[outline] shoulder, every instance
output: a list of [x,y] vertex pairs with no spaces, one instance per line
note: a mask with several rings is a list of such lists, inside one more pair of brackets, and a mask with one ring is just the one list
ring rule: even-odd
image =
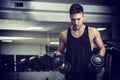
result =
[[61,36],[62,36],[66,35],[68,30],[65,30],[61,32],[60,35]]
[[96,29],[98,28],[92,27],[88,27],[89,32],[94,34],[98,34],[100,32]]
[[97,31],[98,31],[97,28],[93,27],[88,27],[89,32],[90,31],[94,31],[92,32]]
[[65,30],[61,32],[59,36],[61,39],[65,39],[67,35],[67,31],[69,30]]
[[59,41],[65,43],[66,43],[67,35],[67,31],[69,30],[65,30],[61,32],[59,36]]
[[91,36],[93,36],[93,38],[100,37],[100,32],[96,29],[98,28],[92,27],[88,27],[90,37]]

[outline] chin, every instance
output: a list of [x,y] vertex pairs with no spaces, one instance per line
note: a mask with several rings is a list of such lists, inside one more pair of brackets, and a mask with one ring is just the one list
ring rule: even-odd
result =
[[74,29],[78,30],[80,27],[74,27]]
[[77,27],[76,25],[76,29],[79,29],[80,28],[79,24]]

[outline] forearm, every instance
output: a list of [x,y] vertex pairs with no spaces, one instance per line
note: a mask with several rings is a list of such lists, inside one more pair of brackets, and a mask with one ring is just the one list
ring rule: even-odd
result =
[[104,47],[100,48],[100,49],[98,53],[100,55],[104,57],[106,52],[106,51],[105,47]]
[[57,49],[57,53],[60,54],[64,53],[65,47],[65,45],[61,44],[60,43]]

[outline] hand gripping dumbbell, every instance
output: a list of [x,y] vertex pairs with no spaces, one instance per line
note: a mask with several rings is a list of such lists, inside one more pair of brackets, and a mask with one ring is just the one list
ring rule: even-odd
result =
[[103,57],[97,54],[93,54],[95,55],[92,55],[90,59],[90,63],[88,67],[89,67],[90,71],[94,73],[100,73],[102,70],[103,66],[105,63],[105,61]]
[[[68,73],[71,68],[71,66],[69,62],[65,61],[65,59],[63,55],[54,55],[52,63],[55,68],[58,68],[59,72],[63,74],[67,73],[67,71]],[[64,67],[62,69],[61,67],[64,63]]]

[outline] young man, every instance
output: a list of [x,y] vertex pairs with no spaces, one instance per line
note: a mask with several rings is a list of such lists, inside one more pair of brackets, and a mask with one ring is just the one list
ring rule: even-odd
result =
[[[104,57],[105,53],[105,48],[103,43],[99,32],[96,28],[92,27],[90,27],[86,26],[83,22],[84,18],[84,14],[83,7],[79,4],[72,4],[69,11],[71,22],[72,26],[70,27],[66,30],[61,32],[59,39],[59,45],[57,50],[58,52],[58,54],[62,54],[64,51],[66,47],[65,60],[69,62],[70,62],[71,66],[71,70],[66,74],[65,75],[65,79],[68,80],[94,80],[96,79],[96,75],[93,74],[89,72],[88,67],[89,61],[90,63],[90,57],[92,56],[92,52],[95,44],[99,49],[99,50],[98,54]],[[60,67],[62,68],[64,65],[64,64]]]

